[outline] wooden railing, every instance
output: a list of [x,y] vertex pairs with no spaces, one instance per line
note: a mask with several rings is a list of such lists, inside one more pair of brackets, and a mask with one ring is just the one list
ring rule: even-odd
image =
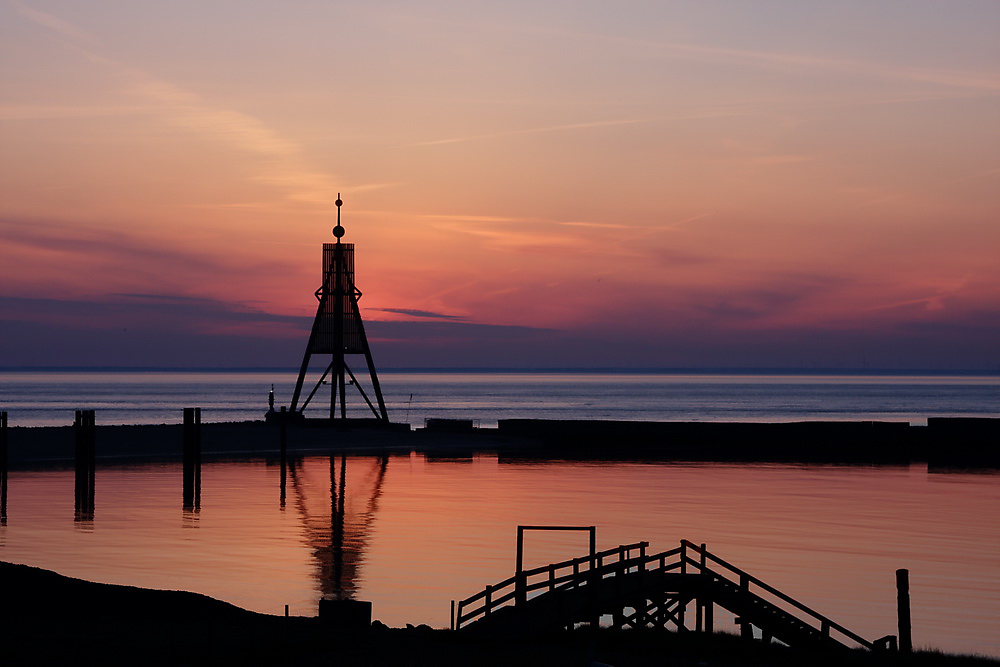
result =
[[[894,644],[895,636],[887,636],[873,642],[865,639],[832,620],[746,572],[709,552],[704,545],[697,545],[687,540],[681,540],[681,571],[686,573],[689,565],[700,573],[718,580],[723,580],[739,586],[740,590],[756,596],[773,605],[782,608],[773,602],[774,598],[801,612],[795,616],[818,630],[823,637],[830,637],[834,631],[863,647],[871,650],[887,648]],[[723,572],[716,571],[709,566],[709,562],[721,567]],[[726,576],[725,571],[736,577],[735,581]],[[690,557],[688,552],[695,552],[697,559]],[[793,613],[786,609],[782,610]]]
[[625,545],[586,556],[523,571],[457,603],[452,615],[452,629],[459,629],[504,607],[525,603],[529,598],[550,592],[594,585],[605,578],[638,572],[659,573],[671,572],[707,576],[711,581],[726,582],[747,594],[748,598],[755,597],[795,617],[802,623],[817,630],[824,638],[836,633],[867,649],[895,648],[895,636],[887,636],[873,642],[867,640],[766,583],[709,552],[705,547],[683,539],[679,547],[653,555],[646,555],[647,541]]
[[[583,586],[606,577],[633,572],[641,568],[648,570],[647,563],[658,559],[664,567],[668,558],[676,557],[680,552],[679,548],[653,557],[647,556],[645,552],[649,542],[638,542],[595,553],[590,555],[522,571],[496,584],[486,587],[484,591],[458,602],[452,625],[453,629],[458,629],[505,606],[525,602],[535,594]],[[680,562],[669,564],[671,569],[680,567]]]

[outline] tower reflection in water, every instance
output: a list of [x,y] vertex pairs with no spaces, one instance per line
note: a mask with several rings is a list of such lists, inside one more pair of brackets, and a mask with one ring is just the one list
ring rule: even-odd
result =
[[388,463],[388,456],[358,458],[332,455],[326,459],[319,457],[288,459],[287,471],[293,490],[293,501],[303,521],[306,542],[315,560],[319,588],[323,599],[344,600],[353,599],[359,585],[360,571],[369,542]]

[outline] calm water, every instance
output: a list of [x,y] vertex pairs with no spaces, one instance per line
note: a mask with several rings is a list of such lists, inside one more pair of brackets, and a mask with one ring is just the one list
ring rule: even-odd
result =
[[[892,420],[923,424],[928,416],[1000,416],[1000,375],[760,375],[548,373],[398,373],[379,374],[391,420],[421,426],[428,417],[475,419],[483,427],[495,426],[499,418],[749,421],[850,420]],[[0,372],[0,410],[8,411],[11,425],[63,425],[72,422],[74,409],[96,409],[98,424],[151,423],[180,423],[183,407],[200,407],[205,421],[238,421],[260,418],[267,408],[268,390],[274,385],[277,405],[289,404],[296,373],[283,372],[253,373],[110,373],[88,372],[58,373]],[[349,394],[361,408],[352,416],[366,416],[361,399]],[[314,406],[321,411],[320,402],[329,397],[316,397]]]
[[[769,465],[506,463],[491,457],[439,461],[413,455],[384,458],[304,458],[288,467],[282,503],[280,466],[262,461],[218,462],[204,465],[200,509],[182,508],[181,469],[175,465],[99,468],[93,521],[74,520],[72,471],[11,471],[7,524],[0,528],[0,557],[98,581],[197,591],[261,612],[313,615],[321,595],[348,596],[373,601],[374,616],[389,624],[420,623],[447,627],[450,600],[464,598],[513,574],[515,534],[517,524],[597,525],[598,549],[646,539],[656,551],[672,548],[683,538],[706,543],[713,552],[870,639],[895,633],[894,569],[910,569],[915,645],[1000,656],[1000,474],[929,474],[924,467],[832,467]],[[586,554],[586,536],[533,533],[526,539],[526,565],[531,566]],[[344,489],[343,520],[331,512],[333,490]]]
[[[0,526],[0,559],[40,566],[87,579],[160,588],[194,590],[261,612],[312,615],[321,595],[350,596],[374,602],[374,616],[389,624],[422,623],[446,627],[451,599],[464,598],[512,574],[517,524],[597,525],[599,549],[647,539],[655,551],[673,548],[682,538],[705,543],[715,553],[870,639],[895,633],[894,569],[910,569],[915,644],[953,651],[1000,654],[1000,473],[929,474],[924,467],[835,467],[831,466],[507,463],[488,456],[461,461],[406,458],[301,458],[287,469],[282,500],[280,466],[263,461],[215,462],[203,466],[200,509],[182,508],[181,471],[175,464],[98,468],[94,520],[74,521],[72,470],[11,471],[6,525]],[[471,418],[488,427],[503,418],[786,421],[816,419],[880,419],[921,423],[929,416],[1000,416],[1000,376],[816,376],[404,373],[381,374],[392,421],[421,425],[429,417]],[[0,410],[8,410],[11,426],[69,424],[75,408],[96,408],[98,423],[180,423],[182,407],[200,406],[206,422],[260,418],[273,382],[278,404],[288,403],[294,378],[288,373],[7,373],[0,373]],[[587,551],[584,537],[532,534],[526,547],[529,566],[574,557]],[[344,489],[342,521],[331,513],[333,490]]]

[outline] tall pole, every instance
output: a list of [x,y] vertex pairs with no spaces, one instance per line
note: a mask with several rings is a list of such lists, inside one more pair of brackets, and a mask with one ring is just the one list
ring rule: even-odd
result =
[[344,353],[344,306],[346,287],[343,246],[341,240],[345,232],[340,220],[342,201],[338,193],[338,198],[335,203],[337,207],[337,224],[333,231],[336,241],[333,269],[335,273],[334,290],[334,348],[333,352],[335,376],[331,379],[332,388],[331,403],[331,419],[336,418],[336,399],[339,389],[341,418],[346,420],[346,403],[345,394],[346,387]]
[[8,468],[8,436],[7,432],[8,424],[8,413],[5,411],[0,411],[0,525],[5,525],[7,517]]
[[902,653],[912,653],[912,647],[910,605],[908,569],[896,569],[897,601],[898,631],[899,637],[899,651]]

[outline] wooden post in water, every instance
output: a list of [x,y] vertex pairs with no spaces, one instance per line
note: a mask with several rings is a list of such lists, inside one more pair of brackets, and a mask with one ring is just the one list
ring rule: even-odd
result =
[[[697,597],[695,602],[696,606],[696,617],[695,630],[698,632],[706,632],[707,620],[706,604],[711,605],[711,598],[702,591],[703,594]],[[706,578],[705,572],[706,568],[706,543],[701,543],[700,548],[699,574],[703,580]]]
[[910,608],[908,569],[896,569],[897,603],[898,631],[899,639],[898,645],[900,653],[912,653],[912,647]]
[[0,525],[5,525],[7,516],[8,469],[8,413],[5,411],[0,411]]
[[516,545],[515,585],[515,605],[526,603],[526,580],[523,571],[523,555],[524,533],[524,527],[519,525],[517,528]]
[[201,450],[200,408],[184,408],[183,443],[183,501],[185,510],[195,510],[200,509],[200,474]]
[[286,456],[287,450],[287,413],[286,406],[281,406],[280,429],[280,453],[282,461],[284,461]]
[[284,508],[286,503],[287,451],[287,415],[286,406],[281,406],[280,411],[280,473],[280,497],[279,502],[281,508]]
[[[740,625],[740,636],[745,639],[754,639],[753,624],[746,618],[741,616],[738,622]],[[747,574],[741,572],[740,577],[740,587],[741,597],[745,600],[749,600],[749,578]]]
[[76,410],[75,415],[74,427],[75,445],[75,499],[76,519],[84,521],[93,519],[95,501],[96,439],[96,423],[94,410]]

